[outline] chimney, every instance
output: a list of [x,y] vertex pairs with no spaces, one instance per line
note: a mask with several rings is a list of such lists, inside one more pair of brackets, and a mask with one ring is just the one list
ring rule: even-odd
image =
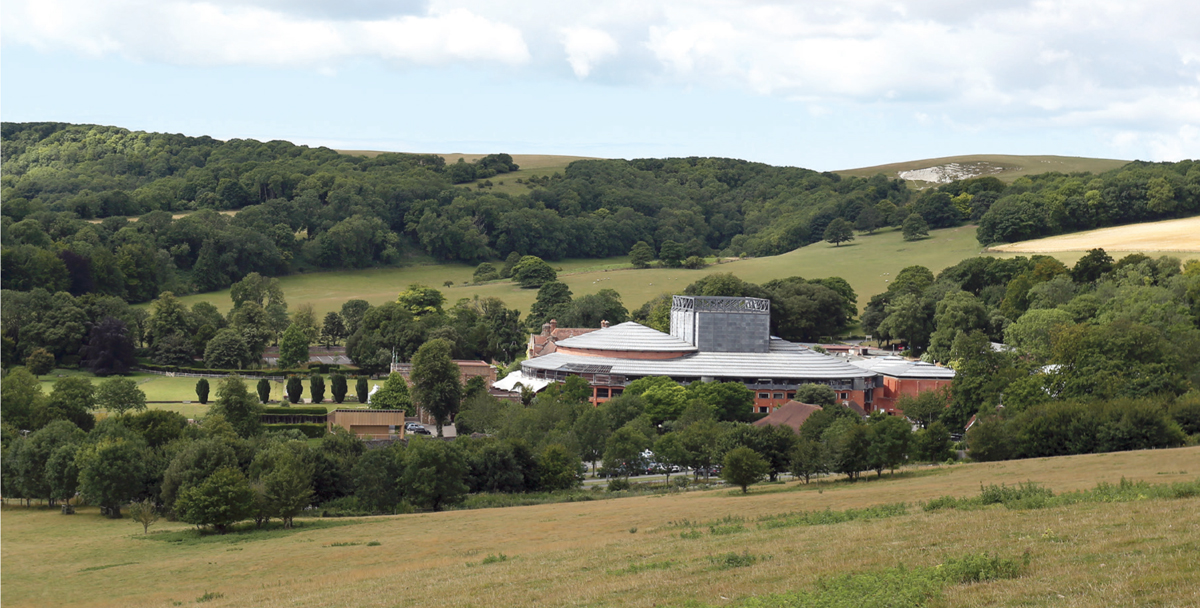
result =
[[551,336],[551,327],[552,327],[550,323],[544,323],[542,326],[541,336]]
[[602,320],[600,324],[602,329],[604,328],[608,328],[609,324],[607,320]]
[[549,323],[551,333],[557,329],[557,322],[555,319],[551,319]]

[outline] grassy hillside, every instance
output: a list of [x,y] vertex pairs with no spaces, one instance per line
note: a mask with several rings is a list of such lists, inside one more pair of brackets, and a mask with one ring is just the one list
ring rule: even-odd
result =
[[903,172],[917,171],[956,164],[960,172],[965,173],[962,178],[987,175],[994,176],[1009,184],[1022,176],[1050,172],[1070,173],[1084,171],[1098,173],[1121,167],[1130,162],[1123,160],[1054,156],[990,155],[964,155],[911,161],[854,169],[834,171],[845,177],[853,176],[867,177],[880,173],[892,178],[903,177],[920,188],[936,183],[910,175],[902,176]]
[[[1200,469],[1200,447],[923,468],[852,484],[824,481],[805,486],[795,483],[754,486],[749,496],[725,489],[599,501],[342,520],[298,519],[298,530],[195,538],[182,523],[159,522],[147,537],[133,520],[106,520],[91,506],[68,518],[54,511],[5,506],[2,520],[5,606],[171,606],[204,602],[206,606],[587,606],[736,605],[753,596],[809,588],[821,579],[894,567],[933,567],[946,558],[981,552],[1030,561],[1023,575],[1015,579],[948,587],[940,606],[1187,606],[1200,604],[1200,498],[1140,500],[1021,510],[996,505],[975,510],[923,511],[917,503],[941,496],[977,496],[981,485],[1036,481],[1059,493],[1127,479],[1159,484],[1195,480]],[[866,508],[905,501],[907,514],[824,525],[773,527],[757,525],[756,519],[785,513]],[[748,567],[729,567],[728,554],[758,560]]]
[[[1099,247],[1111,251],[1128,251],[1186,253],[1200,253],[1200,216],[1195,217],[1113,227],[1054,236],[1045,238],[993,246],[990,251],[1009,253],[1085,251]],[[1197,256],[1183,256],[1194,260]]]
[[[797,275],[807,278],[844,277],[858,293],[860,307],[865,305],[871,296],[886,290],[888,280],[909,265],[925,265],[935,272],[981,252],[972,226],[932,231],[930,239],[906,243],[898,230],[882,231],[870,236],[860,235],[853,242],[836,247],[823,241],[782,255],[729,261],[698,270],[676,269],[632,269],[626,257],[561,261],[552,264],[562,268],[559,278],[569,286],[576,297],[610,287],[620,293],[627,308],[632,310],[661,293],[680,293],[689,284],[710,273],[733,273],[745,280],[757,283]],[[460,264],[427,264],[396,268],[304,274],[279,278],[289,304],[311,303],[319,314],[339,309],[346,300],[359,298],[377,305],[392,299],[409,284],[418,283],[442,289],[450,302],[463,298],[495,296],[526,312],[536,297],[535,290],[522,290],[509,280],[479,285],[463,284],[470,280],[474,267]],[[224,311],[232,305],[227,290],[183,297],[187,305],[206,300]],[[1070,265],[1083,254],[1070,252],[1056,254]],[[446,280],[454,281],[455,287],[442,288]],[[988,254],[1010,256],[1017,254]]]

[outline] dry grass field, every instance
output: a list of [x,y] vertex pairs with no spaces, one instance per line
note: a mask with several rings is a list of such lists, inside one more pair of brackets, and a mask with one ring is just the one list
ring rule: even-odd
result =
[[1111,251],[1176,252],[1200,253],[1200,216],[1194,217],[1105,228],[989,247],[988,251],[1006,253],[1056,253],[1072,251],[1084,251],[1099,247]]
[[[1009,155],[962,155],[957,156],[901,162],[862,168],[835,171],[842,176],[870,177],[881,172],[891,178],[900,177],[900,173],[956,164],[974,175],[992,175],[1010,184],[1021,176],[1050,172],[1072,173],[1084,171],[1098,173],[1121,167],[1130,162],[1123,160],[1087,158],[1081,157]],[[924,187],[931,184],[910,178],[916,186]]]
[[[725,489],[587,502],[342,520],[334,527],[318,527],[333,520],[305,520],[297,531],[167,541],[185,525],[162,522],[146,538],[132,520],[105,520],[91,507],[70,518],[49,510],[5,506],[1,520],[4,606],[162,606],[204,604],[208,606],[591,606],[734,605],[752,596],[805,588],[823,578],[898,566],[934,566],[947,557],[986,552],[1031,560],[1026,575],[1016,579],[949,587],[939,606],[1200,606],[1200,499],[1154,499],[1016,511],[997,506],[970,511],[923,512],[915,503],[944,495],[975,496],[981,485],[1038,481],[1057,492],[1085,489],[1124,478],[1157,484],[1195,480],[1200,474],[1200,447],[914,469],[893,479],[754,486],[749,496]],[[866,507],[904,501],[909,514],[879,520],[772,529],[755,526],[754,518],[787,512]],[[708,558],[729,552],[750,554],[760,561],[749,567],[720,569]],[[678,521],[709,522],[730,516],[745,518],[713,533],[708,526],[680,528]]]

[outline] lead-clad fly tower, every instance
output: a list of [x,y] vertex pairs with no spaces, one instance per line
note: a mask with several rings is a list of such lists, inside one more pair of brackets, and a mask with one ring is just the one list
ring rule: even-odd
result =
[[767,353],[770,349],[770,300],[756,298],[676,295],[673,299],[670,314],[670,335],[685,341],[704,352],[742,352]]

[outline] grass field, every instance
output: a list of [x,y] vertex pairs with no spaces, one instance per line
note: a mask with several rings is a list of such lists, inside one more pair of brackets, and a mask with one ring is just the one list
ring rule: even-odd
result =
[[[978,175],[991,175],[1009,183],[1022,176],[1050,172],[1068,173],[1085,171],[1098,173],[1125,166],[1129,161],[1121,160],[1055,156],[987,155],[964,155],[958,156],[919,160],[837,171],[842,176],[870,177],[881,172],[891,178],[899,177],[901,172],[913,171],[955,163]],[[909,179],[919,186],[928,186],[929,182]]]
[[[146,395],[149,409],[161,409],[175,411],[193,419],[202,417],[208,411],[208,405],[199,404],[194,388],[199,378],[185,377],[170,377],[162,375],[146,373],[135,373],[127,377],[134,380]],[[66,376],[81,376],[90,378],[94,385],[104,380],[89,373],[75,370],[56,369],[49,374],[39,378],[44,394],[49,395],[53,389],[53,384],[58,378]],[[277,403],[285,398],[284,386],[282,382],[271,381],[271,402]],[[353,382],[351,384],[346,403],[339,407],[357,407],[359,403],[355,400]],[[244,382],[251,394],[257,395],[257,378],[245,378]],[[210,378],[209,404],[216,399],[216,387],[218,379]],[[329,410],[340,406],[332,402],[327,381],[326,386],[326,401],[322,404]],[[308,397],[308,382],[304,381],[304,396]]]
[[[616,289],[631,311],[661,293],[680,293],[687,285],[710,273],[732,273],[747,281],[759,283],[797,275],[807,278],[844,277],[856,291],[861,310],[873,295],[886,290],[887,281],[907,265],[925,265],[935,272],[981,253],[973,225],[932,231],[929,239],[906,243],[898,230],[884,230],[868,236],[860,234],[855,241],[836,247],[822,241],[782,255],[729,261],[697,270],[656,268],[632,269],[627,257],[554,261],[553,266],[562,268],[559,279],[568,285],[576,297],[608,288]],[[509,305],[527,312],[536,297],[536,290],[522,290],[509,280],[477,285],[467,284],[475,267],[461,264],[427,264],[393,268],[301,274],[279,278],[290,306],[311,302],[319,316],[338,309],[349,299],[363,299],[375,305],[392,300],[412,282],[440,288],[451,303],[461,298],[498,296]],[[181,299],[188,305],[201,301],[211,302],[224,312],[231,306],[228,290],[187,296]],[[1070,266],[1083,254],[1079,252],[1054,254]],[[442,287],[447,279],[456,283],[452,288]],[[990,254],[1011,257],[1014,253]]]
[[[1196,217],[1120,226],[1060,235],[1039,239],[994,246],[989,251],[1008,253],[1057,253],[1071,251],[1084,251],[1099,247],[1111,251],[1137,251],[1148,252],[1200,253],[1200,215]],[[1194,255],[1186,258],[1195,259]]]
[[[598,501],[343,520],[328,528],[329,520],[302,520],[298,530],[195,539],[172,533],[188,526],[160,521],[147,539],[134,521],[102,519],[92,507],[68,518],[48,509],[5,507],[1,523],[4,606],[169,606],[202,602],[209,606],[588,606],[735,605],[749,597],[810,587],[819,579],[904,565],[909,568],[934,566],[946,558],[981,552],[1030,560],[1021,578],[950,587],[939,606],[1197,606],[1200,599],[1200,498],[1141,500],[1012,511],[998,505],[977,510],[922,511],[916,502],[943,496],[977,496],[981,485],[1038,481],[1059,494],[1125,478],[1158,484],[1196,480],[1200,472],[1200,447],[1176,449],[923,468],[878,480],[754,486],[748,496],[725,489]],[[833,524],[775,528],[754,524],[756,518],[798,511],[859,509],[906,501],[908,514]],[[753,566],[725,568],[709,559],[731,553],[757,558]],[[716,531],[707,523],[725,519]],[[682,520],[704,523],[681,528]]]

